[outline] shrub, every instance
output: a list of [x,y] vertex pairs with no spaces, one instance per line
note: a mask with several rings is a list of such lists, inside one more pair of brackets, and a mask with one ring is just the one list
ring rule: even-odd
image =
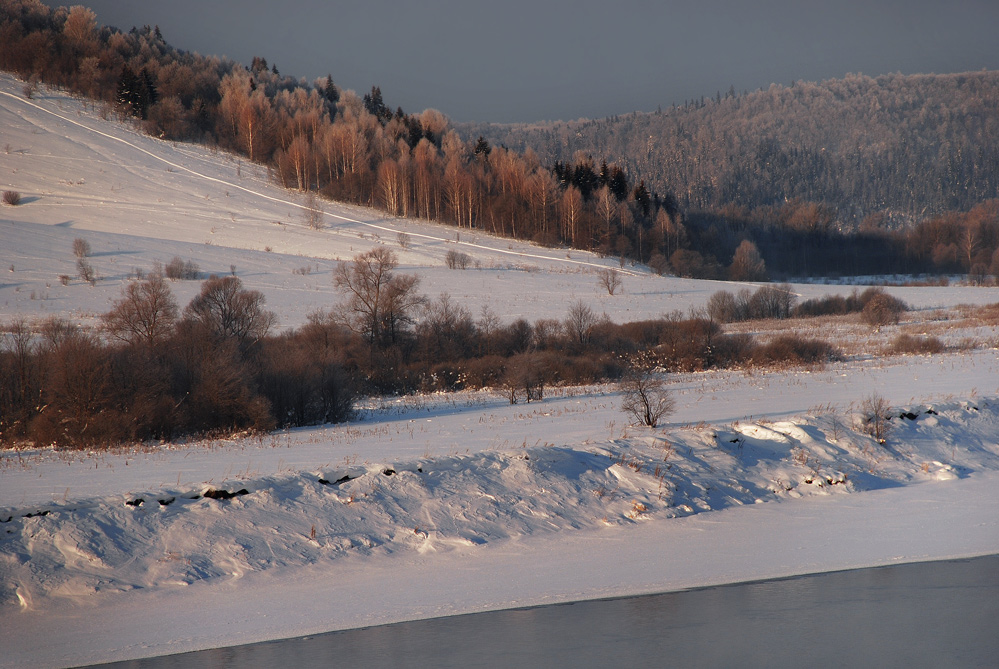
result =
[[539,355],[523,354],[510,358],[504,375],[503,386],[511,404],[517,404],[522,398],[528,403],[543,400],[545,380]]
[[20,204],[21,200],[21,196],[19,192],[15,191],[8,190],[3,192],[2,199],[4,203],[10,206],[16,206]]
[[874,438],[881,444],[885,444],[892,428],[890,412],[891,408],[887,400],[875,393],[869,396],[862,402],[860,418],[862,430]]
[[675,399],[666,387],[663,378],[649,369],[633,369],[625,377],[620,386],[623,397],[621,408],[626,413],[642,424],[654,428],[658,425],[661,420],[675,410]]
[[318,198],[314,192],[310,190],[307,193],[304,200],[302,213],[304,221],[307,227],[314,230],[321,230],[324,226],[324,220],[325,214]]
[[938,337],[922,337],[905,334],[900,334],[893,342],[890,349],[892,353],[899,354],[934,354],[942,352],[946,347]]
[[467,268],[471,262],[471,257],[467,254],[453,250],[448,250],[445,256],[445,264],[450,269],[459,269],[463,270]]
[[93,285],[96,281],[96,272],[92,265],[83,258],[82,257],[77,259],[77,271],[80,279]]
[[864,322],[879,329],[883,326],[898,323],[902,313],[908,309],[907,305],[900,299],[890,295],[882,289],[869,289],[860,296],[865,305],[860,313]]
[[622,282],[618,271],[610,268],[597,271],[598,280],[598,284],[606,290],[612,297],[621,286]]
[[732,293],[722,290],[712,294],[707,303],[707,310],[708,314],[712,320],[723,323],[729,323],[741,320],[739,312],[736,298]]
[[794,315],[802,317],[814,317],[826,315],[842,315],[850,312],[852,306],[847,299],[839,295],[831,295],[820,298],[812,298],[801,303],[795,308]]
[[823,340],[803,338],[797,335],[782,335],[765,345],[759,347],[752,353],[752,362],[768,364],[782,363],[789,364],[810,364],[823,363],[837,357],[836,350],[829,344]]
[[73,242],[72,247],[73,253],[75,257],[80,258],[90,257],[92,251],[89,242],[82,238],[76,238]]
[[179,256],[175,256],[165,267],[165,273],[166,277],[172,280],[197,280],[201,278],[201,274],[200,267],[192,261],[183,261]]
[[656,274],[661,276],[669,271],[669,263],[665,256],[658,252],[655,252],[649,260],[648,265]]

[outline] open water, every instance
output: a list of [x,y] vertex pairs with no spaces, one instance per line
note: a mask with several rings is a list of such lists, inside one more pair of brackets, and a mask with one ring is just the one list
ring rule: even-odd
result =
[[489,667],[544,668],[689,667],[999,667],[999,555],[979,558],[906,564],[696,589],[687,591],[480,613],[387,625],[119,663],[110,666],[167,668],[184,667]]

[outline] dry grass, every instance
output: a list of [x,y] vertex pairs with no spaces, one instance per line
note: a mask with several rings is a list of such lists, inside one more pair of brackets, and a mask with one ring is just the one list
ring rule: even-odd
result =
[[905,312],[899,325],[888,326],[876,331],[862,320],[859,314],[834,315],[776,320],[757,320],[726,324],[723,331],[727,334],[750,334],[759,344],[767,344],[788,335],[810,338],[820,333],[822,338],[846,357],[863,355],[882,356],[917,354],[930,354],[951,350],[965,350],[992,347],[999,344],[999,303],[986,305],[960,305],[955,308]]

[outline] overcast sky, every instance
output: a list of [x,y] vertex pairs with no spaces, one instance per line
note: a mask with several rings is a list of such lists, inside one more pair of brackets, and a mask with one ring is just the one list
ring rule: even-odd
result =
[[331,73],[338,86],[363,93],[378,84],[388,105],[414,113],[433,106],[455,120],[508,122],[602,117],[633,111],[647,111],[734,88],[740,91],[799,80],[816,81],[856,73],[940,73],[999,68],[999,0],[598,0],[421,0],[415,3],[384,0],[73,0],[94,8],[100,22],[127,30],[134,26],[157,25],[172,45],[204,54],[226,55],[247,65],[253,56],[263,56],[283,73],[311,79]]

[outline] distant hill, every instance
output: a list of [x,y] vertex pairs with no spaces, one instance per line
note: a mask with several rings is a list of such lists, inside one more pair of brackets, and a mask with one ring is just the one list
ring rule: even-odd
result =
[[840,222],[857,225],[874,214],[880,226],[901,227],[949,210],[965,211],[999,193],[999,71],[986,71],[962,74],[853,76],[818,83],[802,82],[741,94],[734,92],[651,113],[635,113],[603,119],[521,125],[467,124],[457,127],[467,137],[483,136],[493,144],[521,151],[531,147],[545,164],[573,161],[578,151],[623,166],[632,182],[644,180],[650,190],[674,196],[683,210],[707,210],[734,205],[752,210],[795,200],[818,203],[834,209]]

